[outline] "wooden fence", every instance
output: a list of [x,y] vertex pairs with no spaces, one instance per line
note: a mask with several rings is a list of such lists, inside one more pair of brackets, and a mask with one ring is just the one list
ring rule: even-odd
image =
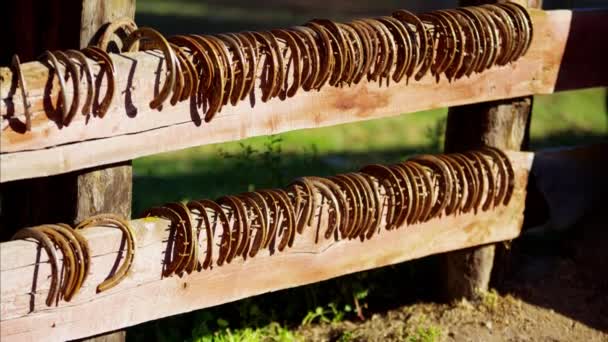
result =
[[[603,60],[592,56],[603,48],[579,37],[603,37],[608,31],[606,11],[530,10],[535,33],[529,52],[518,61],[450,82],[443,78],[438,81],[428,76],[419,81],[379,87],[377,83],[363,81],[358,85],[342,88],[326,87],[319,91],[302,92],[287,100],[273,99],[264,103],[256,96],[235,106],[227,106],[210,122],[204,122],[196,108],[187,102],[163,106],[162,110],[150,110],[148,103],[155,93],[155,84],[163,82],[162,55],[155,52],[112,54],[117,76],[117,94],[105,118],[77,116],[68,127],[60,127],[53,118],[52,109],[57,104],[59,88],[48,67],[38,62],[25,63],[21,68],[28,85],[32,116],[32,130],[25,131],[14,130],[11,121],[25,121],[23,102],[11,68],[0,66],[0,114],[2,121],[0,140],[0,182],[4,185],[14,181],[51,176],[121,162],[148,155],[207,144],[237,140],[249,137],[379,118],[425,110],[540,94],[549,94],[560,90],[604,86],[608,80]],[[515,172],[515,192],[510,202],[488,211],[444,217],[386,232],[364,243],[358,240],[314,242],[315,229],[306,230],[291,249],[275,255],[268,254],[180,277],[162,277],[162,256],[167,247],[170,222],[162,219],[140,219],[131,221],[137,235],[138,249],[133,269],[127,279],[111,290],[96,295],[94,285],[105,279],[121,250],[121,232],[99,226],[83,232],[90,245],[92,261],[89,279],[75,299],[49,308],[43,303],[50,286],[50,265],[35,242],[22,240],[0,243],[0,333],[3,341],[77,339],[120,329],[144,322],[240,299],[271,291],[312,283],[342,275],[432,255],[516,238],[521,233],[528,177],[535,155],[530,152],[506,151]],[[596,72],[572,72],[585,67]],[[66,83],[68,100],[74,92]],[[318,230],[329,224],[324,220],[319,223]],[[100,78],[102,93],[106,86],[104,79]],[[96,64],[93,73],[99,74]]]

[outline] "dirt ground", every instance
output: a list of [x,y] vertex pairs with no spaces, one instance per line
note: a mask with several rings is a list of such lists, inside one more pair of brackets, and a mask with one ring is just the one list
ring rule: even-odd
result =
[[363,322],[346,321],[334,324],[305,326],[299,329],[299,334],[309,341],[608,341],[608,224],[605,218],[590,218],[576,225],[577,229],[549,237],[521,238],[511,244],[509,266],[502,281],[491,291],[473,302],[463,301],[451,304],[433,303],[417,303],[374,315]]

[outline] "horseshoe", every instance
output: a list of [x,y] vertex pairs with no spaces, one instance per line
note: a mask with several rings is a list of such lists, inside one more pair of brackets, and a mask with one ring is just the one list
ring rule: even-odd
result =
[[220,206],[224,206],[232,212],[233,222],[233,227],[231,237],[231,246],[230,253],[227,258],[228,263],[236,256],[243,256],[246,260],[246,254],[249,249],[249,227],[243,205],[241,201],[232,196],[224,196],[217,199],[216,201]]
[[410,38],[409,33],[403,24],[393,17],[383,17],[376,19],[385,25],[385,26],[392,35],[395,42],[396,49],[395,52],[396,57],[395,64],[395,69],[392,77],[393,81],[398,82],[405,76],[408,70],[412,70],[411,63],[413,47]]
[[62,102],[61,106],[62,112],[61,122],[64,123],[68,117],[67,100],[66,92],[65,91],[66,87],[65,82],[63,78],[59,73],[59,62],[53,53],[47,50],[43,53],[42,57],[51,62],[51,64],[54,69],[58,79],[60,87],[60,98]]
[[368,240],[372,238],[375,233],[380,231],[382,221],[383,213],[382,203],[380,199],[380,194],[379,189],[377,183],[373,181],[372,177],[364,174],[360,175],[365,178],[372,187],[372,192],[375,204],[374,211],[374,219],[375,225],[370,229],[366,235],[366,237]]
[[200,230],[200,226],[204,224],[206,236],[206,251],[205,258],[202,264],[202,268],[205,269],[212,267],[213,261],[213,243],[215,230],[211,228],[211,221],[209,218],[207,211],[205,207],[201,202],[195,201],[189,201],[186,205],[189,211],[198,211],[201,218],[197,229]]
[[287,97],[293,97],[296,93],[300,86],[301,78],[301,68],[300,63],[301,53],[295,37],[294,39],[295,34],[286,30],[279,29],[270,31],[274,36],[284,41],[290,52],[290,56],[288,62],[293,68],[293,78],[291,86],[288,88],[287,79],[288,77],[285,75],[281,90],[279,97],[284,100]]
[[70,59],[66,54],[61,51],[55,51],[54,53],[57,58],[61,62],[65,65],[66,69],[69,73],[72,80],[73,88],[73,93],[72,102],[70,108],[66,117],[64,117],[63,124],[67,127],[77,112],[80,100],[80,74],[76,66]]
[[364,76],[368,75],[376,55],[376,48],[375,44],[376,43],[372,44],[373,39],[371,37],[372,33],[366,25],[359,22],[352,22],[347,24],[355,31],[360,38],[361,42],[363,56],[361,65],[354,78],[353,83],[358,84]]
[[24,113],[26,118],[26,124],[25,122],[26,131],[31,131],[31,117],[32,115],[30,111],[31,105],[27,97],[28,97],[26,88],[26,84],[22,73],[20,60],[17,54],[13,55],[11,64],[14,70],[13,72],[17,75],[17,79],[19,83],[19,87],[21,90],[21,94],[23,102]]
[[196,69],[193,63],[187,55],[182,51],[181,47],[171,42],[170,45],[174,51],[182,71],[184,81],[184,85],[181,91],[181,96],[175,101],[185,101],[196,93],[198,80]]
[[412,225],[416,223],[419,219],[423,210],[424,204],[421,199],[422,195],[417,182],[416,177],[420,171],[416,170],[411,166],[413,162],[408,160],[408,161],[397,164],[398,167],[407,175],[407,179],[410,185],[408,189],[411,189],[409,196],[412,200],[411,201],[411,205],[407,211],[406,221],[408,225]]
[[182,36],[180,35],[171,37],[167,40],[171,43],[188,48],[191,52],[196,65],[200,67],[199,77],[197,82],[196,91],[199,96],[202,96],[203,91],[209,89],[215,73],[212,63],[209,57],[197,40],[189,36]]
[[488,161],[481,155],[479,151],[470,151],[462,153],[470,159],[475,160],[477,167],[479,171],[483,176],[484,180],[482,183],[484,191],[482,192],[484,200],[482,206],[482,211],[486,211],[489,209],[493,202],[495,190],[495,184],[492,169]]
[[510,61],[510,57],[512,50],[512,39],[514,35],[514,31],[513,24],[505,11],[495,6],[484,5],[479,8],[486,11],[488,15],[494,22],[498,30],[500,37],[500,44],[498,47],[498,56],[497,65],[506,65]]
[[456,10],[445,10],[446,13],[450,15],[454,19],[461,34],[460,51],[460,63],[459,67],[454,69],[454,79],[459,79],[466,75],[468,76],[472,73],[478,58],[480,47],[479,36],[475,30],[475,25],[472,19],[463,14],[463,13]]
[[324,33],[329,39],[331,47],[330,52],[332,56],[334,68],[328,83],[332,86],[338,86],[341,84],[347,62],[345,61],[348,57],[347,53],[348,49],[346,45],[345,38],[341,30],[335,22],[325,19],[314,19],[307,24],[315,30],[319,32],[324,31]]
[[230,253],[231,245],[231,231],[228,218],[225,213],[221,206],[210,200],[204,199],[195,201],[204,207],[204,208],[212,210],[216,216],[216,224],[218,219],[222,227],[222,232],[221,239],[219,247],[219,254],[216,262],[218,266],[222,266],[227,257]]
[[268,213],[271,219],[267,221],[269,225],[268,228],[268,232],[266,236],[266,240],[262,244],[262,248],[269,248],[271,255],[274,251],[274,245],[276,241],[276,232],[278,231],[280,212],[281,208],[277,206],[278,201],[270,194],[269,190],[260,190],[255,193],[260,195],[265,205],[268,209]]
[[341,210],[339,204],[339,202],[329,187],[324,183],[317,180],[306,177],[307,179],[320,194],[324,197],[328,198],[331,203],[333,216],[333,224],[331,218],[328,224],[328,227],[324,235],[326,239],[330,239],[336,231],[340,231],[340,223],[342,222],[341,215]]
[[97,292],[103,292],[117,285],[127,276],[130,269],[133,264],[136,246],[136,238],[131,226],[125,219],[113,214],[100,214],[88,218],[82,221],[74,228],[75,230],[87,228],[94,225],[110,224],[121,230],[127,241],[127,250],[123,264],[119,268],[113,276],[107,279],[97,286]]
[[90,247],[87,241],[81,233],[73,228],[66,224],[59,223],[56,225],[69,229],[70,233],[75,237],[81,250],[82,272],[82,277],[78,279],[77,287],[75,288],[80,289],[82,285],[86,280],[90,271],[91,258]]
[[330,80],[335,64],[334,55],[330,37],[327,31],[323,26],[313,22],[309,22],[304,25],[309,28],[317,36],[321,43],[319,44],[315,42],[316,46],[322,46],[320,56],[322,59],[320,63],[321,68],[319,77],[312,88],[318,90],[319,90]]
[[264,245],[270,238],[269,236],[271,228],[270,226],[274,217],[271,217],[271,212],[273,212],[269,206],[267,201],[261,193],[255,192],[251,192],[246,194],[254,200],[261,209],[263,228],[263,237],[260,244],[260,249],[265,248]]
[[[373,165],[368,165],[361,169],[360,172],[369,174],[382,181],[383,185],[393,188],[392,184],[398,183],[398,179],[390,169],[385,166],[378,164],[371,164]],[[397,221],[403,214],[404,208],[397,205],[399,203],[404,203],[404,196],[402,190],[398,187],[391,204],[397,211],[394,215],[396,217],[387,217],[387,230],[392,230],[390,229],[396,228]]]
[[75,50],[68,50],[64,52],[69,57],[78,61],[84,71],[85,78],[87,82],[87,96],[83,105],[82,110],[82,114],[86,115],[91,113],[92,104],[95,97],[95,86],[93,83],[93,73],[85,55],[81,51]]
[[112,60],[106,52],[94,46],[90,46],[80,51],[87,57],[99,63],[106,68],[102,69],[107,77],[107,88],[105,96],[97,108],[94,112],[98,117],[103,118],[108,110],[114,98],[116,86],[115,71]]
[[234,83],[234,88],[230,97],[230,102],[234,107],[240,99],[244,97],[245,87],[246,68],[245,63],[245,58],[243,52],[244,50],[239,39],[227,34],[218,34],[218,38],[228,45],[229,51],[231,51],[235,61],[236,61],[236,69],[233,73]]
[[387,87],[390,79],[390,72],[397,59],[395,53],[396,49],[396,45],[389,30],[379,21],[374,19],[360,19],[360,21],[367,25],[375,32],[376,36],[380,43],[379,46],[380,49],[376,58],[378,58],[373,75],[369,79],[373,81],[377,81],[382,85],[382,78],[387,78]]
[[188,235],[186,240],[190,241],[187,258],[186,262],[182,264],[180,268],[176,269],[176,273],[180,274],[184,271],[189,274],[196,270],[199,270],[200,264],[198,260],[199,251],[198,232],[194,226],[187,206],[180,202],[175,203],[166,203],[164,206],[176,212],[185,226],[186,231]]
[[76,267],[76,263],[73,250],[66,238],[59,232],[47,225],[35,227],[35,229],[47,235],[54,244],[61,250],[63,257],[63,264],[66,269],[63,279],[60,284],[63,284],[59,291],[64,299],[68,298],[72,288],[77,280]]
[[476,159],[470,155],[467,155],[466,153],[458,154],[469,167],[472,173],[473,177],[472,182],[468,182],[474,184],[474,192],[472,202],[472,211],[476,214],[480,207],[483,197],[485,189],[484,180],[484,176],[480,166],[478,168],[478,163]]
[[340,175],[337,176],[350,186],[355,196],[356,203],[355,206],[357,213],[358,218],[351,232],[350,238],[355,238],[359,234],[365,230],[369,221],[369,213],[370,203],[369,194],[365,192],[365,188],[361,182],[361,178],[357,178],[355,175],[358,173],[348,173],[350,174]]
[[328,179],[337,185],[340,189],[346,193],[345,198],[347,203],[347,207],[343,213],[343,216],[348,216],[346,221],[350,224],[344,227],[344,233],[343,238],[352,238],[351,234],[355,231],[359,230],[360,224],[359,210],[360,202],[359,192],[355,190],[355,186],[346,178],[337,176],[329,177]]
[[[256,192],[258,192],[262,197],[270,210],[270,212],[274,214],[271,218],[271,224],[269,227],[269,235],[264,245],[268,247],[272,254],[275,250],[275,246],[280,252],[281,250],[275,244],[283,222],[281,215],[281,210],[285,210],[285,207],[281,200],[276,193],[272,190],[260,190]],[[289,237],[288,234],[282,234],[283,239],[279,240],[279,243],[283,248],[287,245]]]
[[246,72],[244,79],[244,91],[240,99],[242,102],[245,98],[254,91],[255,81],[257,77],[258,57],[257,50],[258,52],[258,43],[256,39],[251,35],[241,33],[239,34],[229,34],[239,41],[241,45],[245,48],[247,62],[244,63],[245,72]]
[[413,200],[412,196],[413,192],[412,185],[410,179],[411,175],[407,172],[410,171],[411,173],[411,170],[406,171],[403,165],[398,164],[389,166],[394,172],[394,174],[398,176],[399,182],[400,187],[402,182],[406,187],[401,187],[404,194],[404,198],[407,198],[407,201],[403,200],[405,201],[401,204],[406,208],[402,213],[401,217],[398,218],[398,226],[401,227],[405,223],[410,223],[409,219],[412,213]]
[[455,209],[458,214],[464,212],[465,202],[469,196],[468,191],[469,186],[467,182],[466,175],[463,169],[463,165],[459,165],[461,164],[453,158],[452,154],[444,154],[439,157],[442,159],[450,166],[454,172],[456,184],[457,196],[456,202],[457,204]]
[[219,38],[212,35],[208,36],[210,42],[215,45],[219,53],[221,64],[222,65],[220,70],[224,70],[226,83],[223,89],[224,92],[222,104],[218,111],[221,112],[223,106],[228,104],[230,100],[233,96],[232,94],[235,90],[235,76],[234,78],[235,71],[233,67],[231,58],[231,54],[228,48],[224,42]]
[[[431,12],[426,14],[421,14],[420,19],[429,23],[429,25],[433,27],[433,31],[432,40],[434,45],[433,48],[434,51],[433,58],[430,68],[431,73],[438,82],[441,72],[442,74],[450,63],[450,54],[453,58],[454,50],[453,44],[448,45],[449,40],[448,38],[453,34],[449,31],[450,25],[444,22],[443,18]],[[443,51],[440,55],[436,52]],[[441,59],[436,57],[441,56]]]
[[478,197],[477,180],[474,170],[469,160],[462,155],[457,153],[454,153],[449,155],[453,159],[458,163],[464,173],[465,179],[465,183],[467,184],[466,191],[467,195],[463,204],[462,209],[462,213],[467,213],[471,211],[475,206]]
[[245,205],[252,209],[251,211],[253,212],[255,216],[250,227],[254,227],[253,222],[257,222],[257,233],[253,239],[249,253],[249,257],[255,257],[259,251],[261,246],[263,242],[266,238],[267,224],[266,220],[266,216],[263,211],[260,207],[256,200],[251,197],[253,193],[245,193],[236,196],[243,201]]
[[409,166],[415,175],[414,179],[419,190],[419,195],[422,203],[420,215],[417,222],[422,223],[426,222],[432,209],[433,204],[432,181],[429,174],[418,164],[412,162]]
[[458,14],[457,16],[463,24],[462,26],[465,31],[465,58],[463,71],[455,77],[461,77],[465,75],[468,77],[477,70],[483,57],[482,57],[488,47],[486,45],[486,41],[482,34],[481,21],[474,12],[466,11],[461,8],[450,11]]
[[308,53],[308,60],[310,68],[309,77],[302,81],[302,87],[305,91],[309,91],[315,89],[315,85],[319,82],[321,77],[325,77],[322,74],[321,53],[318,49],[318,46],[315,39],[316,34],[314,30],[304,26],[296,26],[289,29],[302,39],[302,43],[306,46],[306,50]]
[[374,182],[372,176],[364,173],[353,172],[349,174],[357,185],[359,186],[359,191],[363,194],[363,198],[366,204],[366,210],[364,225],[361,230],[356,233],[362,242],[365,238],[370,239],[377,230],[379,222],[377,221],[378,217],[378,211],[379,202],[378,189],[373,186]]
[[509,160],[505,153],[499,149],[491,147],[485,147],[480,150],[483,153],[490,156],[499,167],[499,175],[501,179],[499,192],[496,197],[494,202],[494,206],[501,204],[505,205],[509,203],[514,187],[514,172]]
[[48,294],[46,300],[46,305],[50,307],[53,303],[58,295],[59,291],[59,276],[57,256],[53,243],[46,234],[34,227],[32,228],[24,228],[19,230],[12,236],[11,240],[24,239],[32,238],[44,249],[47,254],[51,270],[51,282]]
[[265,55],[262,67],[261,80],[261,90],[262,94],[261,99],[264,103],[268,101],[278,93],[278,89],[280,89],[279,76],[280,71],[276,70],[280,67],[278,61],[277,50],[275,50],[271,39],[272,35],[268,34],[263,34],[259,32],[247,32],[252,35],[259,44],[259,54]]
[[283,237],[279,244],[279,251],[281,251],[287,246],[291,247],[293,244],[295,236],[296,227],[294,215],[294,209],[288,195],[284,190],[280,189],[275,189],[270,191],[275,194],[275,198],[277,198],[279,203],[283,210],[284,220],[282,220],[286,222],[286,227],[283,232]]
[[309,180],[313,182],[313,186],[314,184],[321,183],[328,187],[333,194],[335,198],[338,202],[337,206],[341,212],[340,219],[338,229],[341,234],[342,238],[348,237],[348,230],[347,232],[349,222],[346,214],[348,210],[348,203],[346,197],[337,184],[326,178],[316,177],[308,177]]
[[[182,70],[182,66],[184,62],[176,54],[175,68],[176,76],[174,88],[172,90],[172,94],[169,100],[171,105],[175,105],[180,99],[184,90],[186,81],[185,78],[184,73]],[[172,52],[175,54],[175,51]]]
[[526,34],[526,42],[520,56],[522,56],[526,54],[532,42],[533,36],[533,25],[528,9],[517,3],[512,2],[508,2],[502,6],[507,6],[512,8],[517,11],[525,24]]
[[529,40],[528,34],[529,34],[528,24],[525,18],[520,11],[520,7],[516,5],[510,4],[497,4],[498,7],[505,11],[515,25],[515,29],[517,36],[516,42],[513,53],[511,57],[511,62],[515,61],[521,57],[526,46]]
[[445,22],[449,23],[453,30],[454,34],[452,38],[455,46],[453,60],[445,71],[446,76],[450,82],[457,78],[460,73],[463,66],[465,55],[465,44],[466,38],[464,30],[462,28],[462,22],[458,20],[458,14],[447,10],[441,10],[436,13],[444,18]]
[[71,283],[67,283],[64,292],[64,298],[68,303],[79,290],[85,275],[86,266],[84,265],[85,259],[80,243],[73,233],[71,228],[58,224],[45,225],[50,229],[54,230],[62,236],[69,245],[71,260],[74,263],[70,266],[74,276]]
[[408,24],[406,27],[414,26],[416,30],[416,35],[420,50],[422,52],[419,56],[418,62],[416,64],[416,73],[413,78],[418,81],[427,74],[431,67],[432,62],[435,60],[435,54],[433,38],[429,30],[427,30],[425,25],[419,17],[406,10],[397,10],[392,15],[399,20]]
[[176,69],[177,59],[167,40],[157,31],[151,28],[143,27],[145,28],[140,28],[131,33],[126,39],[123,48],[123,52],[135,52],[135,43],[139,42],[142,39],[146,39],[150,40],[149,48],[160,49],[164,56],[166,68],[169,73],[157,97],[154,98],[150,103],[150,108],[154,109],[158,109],[170,95],[175,86],[176,78]]
[[317,206],[314,193],[313,186],[306,178],[296,178],[288,187],[293,187],[297,192],[297,187],[303,188],[306,196],[307,196],[305,207],[299,219],[298,218],[297,232],[301,234],[307,225],[312,225],[312,221],[314,218],[314,212]]
[[[108,51],[109,45],[113,35],[122,29],[127,37],[138,29],[137,25],[131,18],[127,17],[122,17],[109,23],[106,27],[99,39],[96,45],[104,51]],[[139,44],[138,42],[132,47],[135,51],[139,50]],[[121,38],[122,42],[126,39]]]
[[207,86],[199,88],[199,93],[208,92],[206,95],[209,103],[207,111],[204,118],[205,122],[211,121],[219,111],[224,101],[224,91],[226,84],[226,76],[223,71],[222,62],[222,58],[217,50],[216,46],[208,37],[204,36],[193,35],[192,37],[206,52],[212,64],[211,70],[214,70],[213,75],[211,78],[211,86]]
[[490,68],[495,65],[498,57],[498,51],[497,47],[499,43],[500,39],[499,35],[498,30],[494,21],[486,11],[481,9],[477,7],[469,7],[465,8],[477,14],[479,19],[483,22],[482,28],[483,28],[484,35],[488,41],[487,57],[485,59],[485,64],[481,70],[482,71]]

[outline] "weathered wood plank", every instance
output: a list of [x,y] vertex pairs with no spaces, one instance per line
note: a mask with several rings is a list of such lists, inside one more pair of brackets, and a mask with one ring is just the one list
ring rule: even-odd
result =
[[[60,129],[53,120],[52,110],[58,89],[57,84],[52,87],[50,97],[44,97],[43,85],[47,85],[48,69],[37,63],[24,64],[24,72],[32,79],[30,89],[34,113],[32,132],[18,133],[7,126],[8,109],[15,120],[21,120],[22,106],[19,95],[10,93],[10,82],[1,82],[0,90],[0,113],[3,117],[3,127],[0,142],[1,182],[61,173],[102,164],[112,163],[161,152],[299,129],[319,127],[384,117],[423,110],[542,93],[553,92],[566,39],[568,35],[571,11],[532,11],[537,33],[528,54],[513,65],[494,68],[483,73],[449,83],[445,78],[436,83],[432,77],[427,77],[419,82],[393,84],[389,87],[363,82],[356,86],[339,89],[327,86],[319,92],[300,92],[294,98],[284,101],[274,99],[266,103],[256,100],[254,105],[245,101],[233,107],[228,105],[211,123],[200,122],[199,114],[191,110],[191,103],[181,103],[175,106],[166,105],[161,111],[150,110],[148,104],[153,96],[157,70],[162,70],[162,59],[159,54],[149,52],[114,56],[119,81],[118,94],[109,113],[104,119],[80,116],[68,126]],[[0,78],[11,80],[10,70],[0,67]]]
[[[99,227],[85,231],[93,254],[90,277],[79,294],[69,303],[61,302],[58,307],[46,307],[44,303],[49,286],[49,267],[43,252],[37,268],[37,245],[28,241],[16,241],[0,244],[0,274],[2,285],[0,292],[0,336],[3,341],[18,341],[39,340],[56,341],[84,337],[133,325],[147,321],[224,303],[268,292],[316,282],[338,276],[444,252],[513,238],[519,235],[523,218],[524,203],[528,174],[533,158],[532,153],[508,152],[515,170],[515,191],[509,206],[500,206],[491,211],[445,217],[391,231],[383,230],[371,239],[363,243],[358,240],[314,242],[317,229],[316,222],[296,238],[293,248],[269,256],[267,251],[253,258],[235,260],[230,264],[180,277],[160,278],[166,244],[168,221],[153,219],[143,219],[132,221],[138,237],[138,249],[131,274],[118,286],[101,294],[94,294],[96,284],[104,279],[114,263],[122,239],[118,230]],[[31,295],[34,277],[36,281],[36,295]],[[320,223],[320,229],[325,230],[325,220]]]

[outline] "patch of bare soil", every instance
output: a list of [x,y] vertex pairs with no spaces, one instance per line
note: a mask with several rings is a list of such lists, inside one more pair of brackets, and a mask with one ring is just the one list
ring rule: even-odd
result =
[[577,225],[577,229],[557,238],[545,239],[523,239],[514,242],[510,257],[510,266],[503,281],[497,285],[497,289],[483,295],[475,302],[463,301],[451,304],[433,303],[419,303],[376,314],[362,322],[342,322],[330,325],[313,325],[301,327],[298,332],[306,341],[608,341],[608,225],[606,220],[595,218]]

